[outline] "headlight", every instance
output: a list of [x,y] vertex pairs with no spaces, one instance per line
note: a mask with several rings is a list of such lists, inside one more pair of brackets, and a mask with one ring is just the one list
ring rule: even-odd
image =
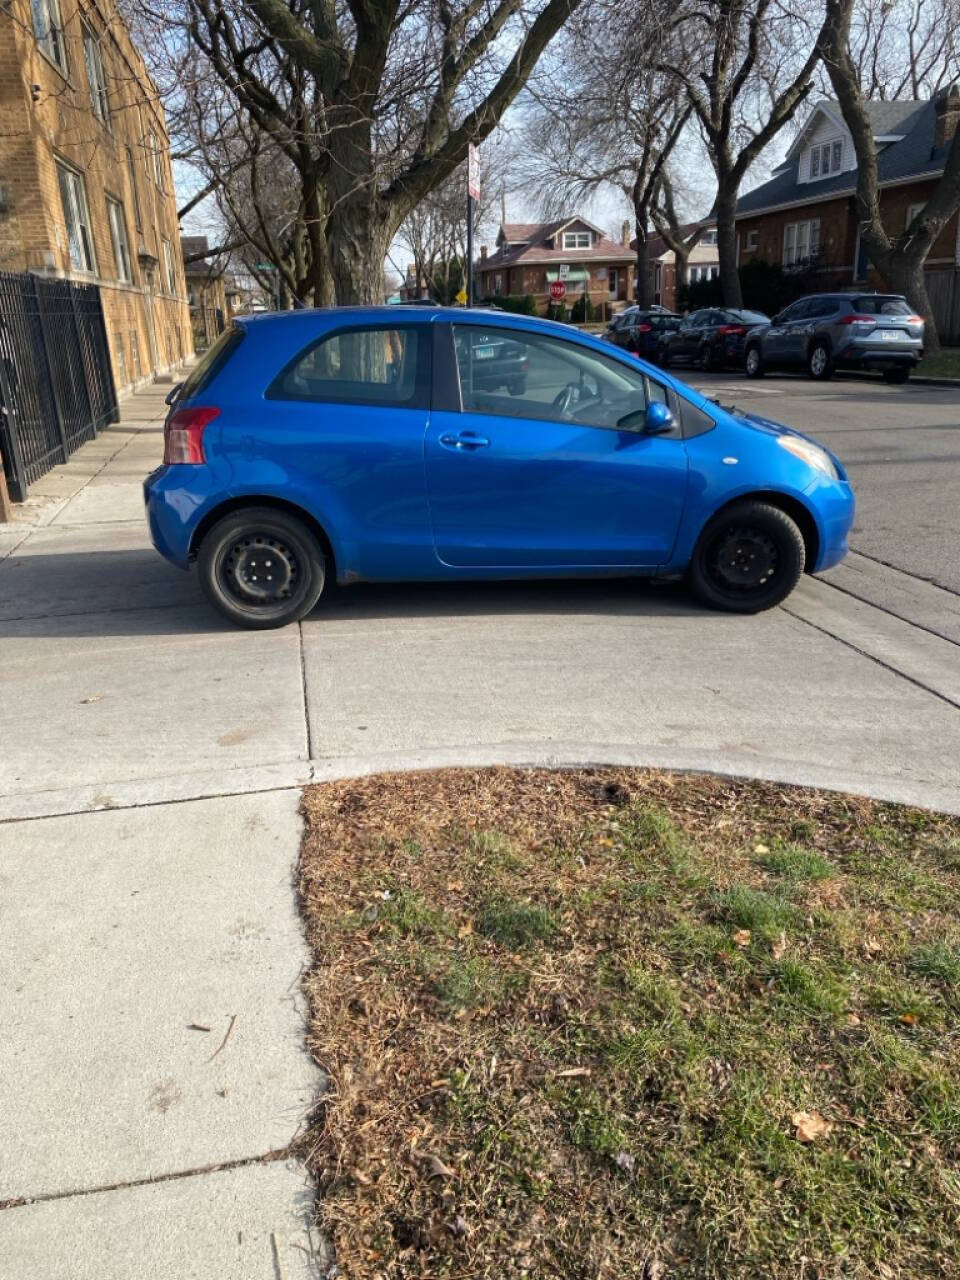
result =
[[807,463],[815,469],[835,480],[840,479],[837,470],[829,454],[822,448],[810,441],[801,437],[790,435],[782,435],[777,437],[778,444],[792,454]]

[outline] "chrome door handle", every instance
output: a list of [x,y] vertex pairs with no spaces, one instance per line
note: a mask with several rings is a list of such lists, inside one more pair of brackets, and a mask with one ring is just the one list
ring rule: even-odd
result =
[[463,432],[456,435],[450,434],[444,434],[439,437],[439,442],[442,446],[463,451],[472,451],[489,446],[490,442],[488,438],[469,432]]

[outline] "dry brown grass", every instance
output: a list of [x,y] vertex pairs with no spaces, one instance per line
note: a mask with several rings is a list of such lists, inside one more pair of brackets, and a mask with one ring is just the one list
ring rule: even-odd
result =
[[[777,1277],[944,1277],[960,1275],[960,1053],[957,1036],[960,993],[960,821],[853,798],[762,784],[619,769],[557,772],[493,769],[383,776],[307,789],[300,889],[314,963],[308,978],[312,1049],[330,1079],[313,1134],[311,1161],[320,1181],[319,1219],[348,1277]],[[823,1117],[815,1142],[799,1142],[796,1115]]]

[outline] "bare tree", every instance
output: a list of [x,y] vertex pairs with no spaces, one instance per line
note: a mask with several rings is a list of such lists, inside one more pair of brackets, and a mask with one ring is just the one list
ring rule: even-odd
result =
[[528,119],[527,172],[532,190],[538,194],[542,210],[551,217],[568,211],[571,203],[587,200],[608,189],[618,192],[631,206],[637,247],[637,301],[646,307],[650,301],[649,242],[652,206],[666,165],[693,111],[676,75],[657,69],[663,0],[651,4],[639,39],[635,24],[625,24],[622,5],[601,3],[588,6],[560,46],[565,74],[551,76],[547,85],[534,90],[537,106]]
[[960,130],[956,131],[945,155],[943,173],[922,209],[902,232],[892,236],[885,227],[881,213],[877,147],[857,64],[851,52],[851,30],[854,0],[828,0],[825,48],[825,61],[841,110],[854,143],[858,164],[855,203],[861,238],[872,261],[889,289],[904,294],[926,321],[925,349],[936,354],[941,349],[924,277],[924,265],[931,248],[945,225],[960,207]]
[[651,209],[651,217],[657,231],[674,255],[675,265],[675,279],[677,287],[686,280],[689,257],[702,236],[703,228],[699,226],[690,231],[681,220],[678,213],[672,177],[666,169],[661,176]]
[[726,305],[743,305],[737,265],[735,217],[739,189],[751,165],[795,115],[813,88],[813,75],[821,56],[823,33],[798,6],[790,8],[776,0],[685,0],[672,22],[660,66],[681,82],[705,139],[717,182],[716,211],[720,283]]
[[465,160],[468,144],[483,141],[522,89],[543,51],[581,0],[301,0],[173,0],[160,11],[153,0],[129,0],[171,49],[196,60],[190,78],[193,93],[225,91],[248,138],[253,131],[296,173],[298,231],[285,252],[288,259],[302,243],[315,294],[325,291],[327,274],[338,303],[373,301],[382,295],[384,255],[405,218]]
[[857,67],[859,84],[868,100],[927,99],[960,76],[960,0],[858,0],[852,9],[849,46],[851,59]]

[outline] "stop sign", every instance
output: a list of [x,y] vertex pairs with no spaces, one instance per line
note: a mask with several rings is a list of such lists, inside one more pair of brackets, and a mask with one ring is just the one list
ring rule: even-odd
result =
[[556,301],[561,301],[565,298],[567,285],[565,281],[558,280],[551,283],[550,288],[550,298]]

